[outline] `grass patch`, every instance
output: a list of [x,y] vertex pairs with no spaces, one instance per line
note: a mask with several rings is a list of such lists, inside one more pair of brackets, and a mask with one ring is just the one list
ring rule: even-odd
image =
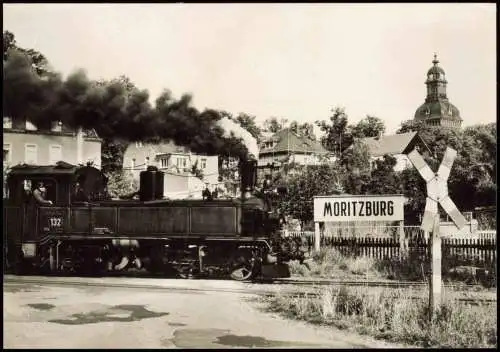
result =
[[[313,255],[311,260],[302,265],[297,261],[290,262],[290,271],[293,276],[328,278],[358,278],[363,277],[377,279],[385,279],[405,281],[423,281],[427,280],[430,270],[429,262],[421,255],[417,253],[410,254],[406,259],[394,258],[379,259],[363,256],[345,255],[336,249],[326,247]],[[442,273],[443,281],[448,282],[474,284],[481,284],[486,287],[496,287],[496,263],[491,267],[482,267],[475,263],[462,262],[459,257],[450,257],[443,261]]]
[[303,265],[296,261],[290,262],[291,275],[306,277],[318,277],[329,278],[343,276],[378,276],[378,273],[376,269],[376,260],[369,257],[344,256],[337,250],[330,248],[323,248],[320,252],[313,255],[312,260]]
[[496,305],[471,306],[450,300],[446,300],[430,322],[427,301],[427,293],[418,292],[419,298],[414,300],[415,293],[408,289],[392,290],[383,289],[366,291],[358,288],[354,289],[344,287],[338,288],[328,287],[318,291],[319,295],[304,294],[292,297],[288,295],[277,294],[269,298],[265,298],[265,303],[268,310],[281,313],[287,317],[354,331],[395,342],[400,342],[425,347],[475,348],[488,347],[497,347],[497,322]]

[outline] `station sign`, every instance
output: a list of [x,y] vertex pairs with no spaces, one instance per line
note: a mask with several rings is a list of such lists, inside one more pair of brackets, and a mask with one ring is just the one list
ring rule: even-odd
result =
[[404,220],[404,205],[405,199],[403,195],[344,195],[334,195],[330,196],[320,196],[314,197],[314,222],[341,222],[364,221],[400,221]]

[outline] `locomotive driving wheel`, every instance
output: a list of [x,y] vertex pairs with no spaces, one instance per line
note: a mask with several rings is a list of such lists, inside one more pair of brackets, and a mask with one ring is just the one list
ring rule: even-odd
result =
[[238,249],[234,256],[232,258],[230,262],[230,268],[229,272],[232,279],[238,281],[242,281],[249,280],[255,274],[257,261],[254,255],[251,250],[247,249]]

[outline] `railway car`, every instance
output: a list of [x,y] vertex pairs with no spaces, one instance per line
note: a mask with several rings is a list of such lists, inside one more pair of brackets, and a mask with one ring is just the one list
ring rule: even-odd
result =
[[[299,244],[280,235],[280,217],[275,206],[281,194],[268,188],[256,189],[256,160],[240,161],[241,197],[232,199],[190,200],[168,200],[163,197],[164,183],[163,173],[153,167],[140,173],[139,200],[110,199],[107,195],[107,179],[101,171],[91,166],[76,166],[62,162],[49,166],[19,165],[11,168],[7,179],[8,195],[4,202],[4,249],[8,267],[18,274],[58,274],[65,273],[103,275],[107,273],[139,270],[167,276],[185,277],[229,277],[235,280],[247,280],[260,277],[289,277],[287,261],[295,259],[303,260],[305,254],[299,250]],[[39,181],[47,188],[46,196],[52,205],[37,204],[32,193]]]

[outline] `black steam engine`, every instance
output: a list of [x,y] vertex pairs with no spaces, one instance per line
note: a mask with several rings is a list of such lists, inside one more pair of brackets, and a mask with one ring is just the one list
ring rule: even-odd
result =
[[[112,200],[106,197],[107,179],[99,170],[90,166],[79,167],[61,162],[54,166],[37,166],[21,165],[11,168],[8,179],[8,197],[4,201],[4,248],[8,265],[18,273],[57,273],[98,274],[127,271],[145,271],[167,276],[185,277],[216,276],[244,280],[260,277],[289,277],[287,261],[295,259],[303,260],[303,255],[298,244],[280,236],[281,218],[274,205],[280,200],[280,193],[268,187],[256,190],[256,161],[250,160],[240,162],[241,186],[241,197],[236,199],[190,200],[168,200],[163,198],[164,174],[153,167],[142,172],[140,178],[139,200]],[[47,199],[52,201],[52,205],[38,204],[32,193],[40,182],[44,184]]]

